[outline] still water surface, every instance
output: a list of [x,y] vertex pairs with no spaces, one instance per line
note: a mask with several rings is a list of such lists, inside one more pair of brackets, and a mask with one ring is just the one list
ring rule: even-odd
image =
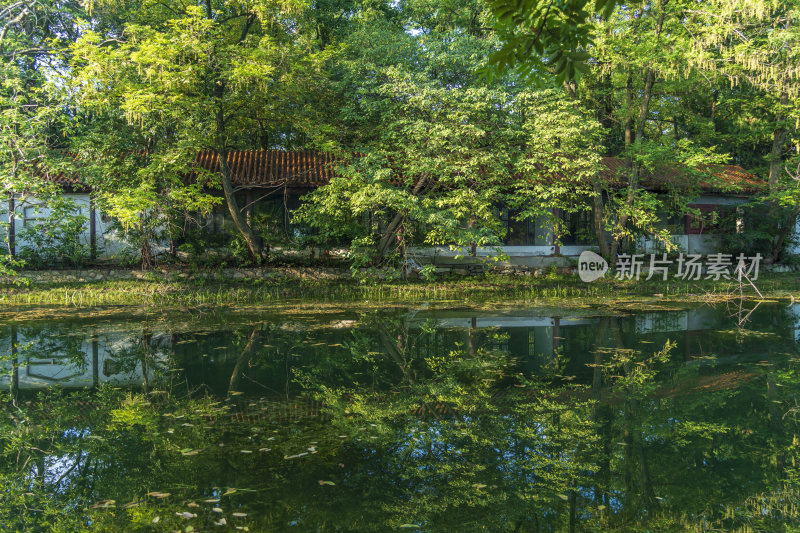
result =
[[632,531],[719,530],[782,531],[800,527],[800,427],[795,416],[799,408],[800,305],[764,303],[750,314],[728,305],[629,311],[539,308],[503,303],[474,307],[441,303],[385,306],[309,304],[281,308],[209,309],[130,316],[125,309],[99,309],[79,317],[28,309],[0,322],[0,355],[4,355],[2,444],[0,518],[9,530],[280,531]]

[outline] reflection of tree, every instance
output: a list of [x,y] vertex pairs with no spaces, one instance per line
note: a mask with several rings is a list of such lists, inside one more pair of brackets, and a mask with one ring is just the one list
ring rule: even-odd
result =
[[[466,531],[484,528],[501,531],[753,529],[771,531],[800,525],[797,509],[800,486],[798,422],[793,415],[800,377],[796,363],[779,348],[745,335],[740,345],[761,345],[772,354],[742,378],[732,365],[669,356],[673,345],[669,334],[648,337],[659,342],[639,343],[623,319],[606,316],[581,333],[589,349],[587,384],[563,383],[556,374],[576,373],[572,345],[554,375],[520,374],[520,364],[505,350],[469,340],[465,332],[410,327],[402,312],[364,313],[348,330],[281,328],[279,323],[255,323],[220,334],[173,339],[180,360],[206,360],[224,383],[219,395],[189,394],[177,386],[157,405],[147,395],[105,389],[68,395],[50,394],[15,411],[4,404],[0,428],[0,484],[6,489],[0,519],[10,530],[63,529],[131,530],[151,528],[155,516],[164,530],[209,529],[221,518],[252,531],[294,529],[312,530],[383,531],[414,523],[427,531]],[[280,401],[247,391],[255,379],[280,392]],[[781,337],[784,322],[759,324],[759,331]],[[142,351],[114,355],[138,364]],[[276,416],[279,406],[294,410],[294,416]],[[188,520],[176,513],[198,514]]]
[[245,368],[249,365],[252,354],[253,346],[259,329],[259,325],[254,325],[248,337],[247,341],[238,356],[232,372],[228,388],[228,393],[239,391],[239,385],[241,377],[244,372]]

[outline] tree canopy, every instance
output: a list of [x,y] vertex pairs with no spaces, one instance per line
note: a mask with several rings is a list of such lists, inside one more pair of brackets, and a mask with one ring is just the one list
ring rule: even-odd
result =
[[[169,236],[181,240],[188,226],[222,204],[251,260],[261,261],[269,231],[254,226],[240,190],[232,184],[228,156],[233,150],[310,148],[337,156],[336,178],[307,197],[293,220],[305,230],[288,238],[298,244],[349,245],[355,265],[398,263],[412,244],[489,247],[500,244],[506,231],[499,206],[511,206],[519,220],[558,219],[554,210],[582,212],[592,220],[593,239],[608,258],[642,234],[670,245],[664,214],[692,212],[689,204],[716,175],[707,164],[734,163],[762,178],[768,188],[754,209],[763,211],[750,243],[779,261],[800,212],[797,200],[798,119],[796,2],[692,2],[676,0],[637,2],[453,2],[448,0],[285,2],[273,0],[133,3],[124,1],[81,4],[6,2],[2,8],[2,151],[4,192],[46,190],[48,173],[71,171],[92,187],[94,200],[143,244]],[[645,187],[643,177],[665,164],[683,170],[686,179],[656,192]],[[200,150],[212,150],[221,164],[215,172],[199,170],[193,161]],[[601,155],[620,157],[626,164],[615,177],[597,171]]]

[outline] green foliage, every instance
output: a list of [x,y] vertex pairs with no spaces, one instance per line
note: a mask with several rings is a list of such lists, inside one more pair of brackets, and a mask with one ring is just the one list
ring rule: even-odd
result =
[[575,199],[586,189],[586,178],[595,174],[598,162],[599,127],[588,112],[556,90],[537,92],[522,90],[507,79],[488,84],[473,74],[495,42],[492,37],[467,33],[444,25],[425,21],[419,35],[412,35],[389,24],[358,27],[337,60],[343,87],[341,112],[336,120],[349,126],[346,138],[322,138],[335,143],[345,152],[354,147],[356,155],[342,154],[336,179],[308,195],[293,219],[309,227],[311,241],[320,244],[347,240],[355,269],[375,264],[402,266],[409,256],[409,247],[445,245],[457,250],[470,246],[498,247],[505,233],[495,207],[509,203],[519,207],[524,219],[552,213],[553,206],[581,210]]
[[62,156],[53,149],[63,147],[73,126],[60,98],[55,72],[66,67],[68,46],[76,37],[76,21],[82,10],[77,2],[36,2],[32,4],[4,0],[0,5],[0,97],[0,195],[8,197],[9,193],[23,194],[36,191],[45,185],[41,169],[49,168],[56,173],[63,165]]
[[18,255],[28,267],[39,268],[61,265],[81,267],[90,259],[90,247],[84,234],[88,228],[88,218],[71,198],[55,196],[44,202],[35,204],[32,208],[36,217],[17,221],[22,226],[17,232],[17,243]]
[[[166,236],[180,241],[187,218],[204,217],[225,198],[234,213],[242,213],[226,170],[199,173],[193,158],[204,148],[223,156],[230,149],[315,147],[339,155],[339,178],[310,196],[295,217],[304,226],[287,237],[276,217],[256,214],[249,225],[239,220],[231,246],[236,261],[261,260],[260,245],[291,247],[299,235],[303,244],[322,247],[350,245],[353,269],[405,266],[415,245],[445,245],[464,253],[471,244],[492,248],[505,237],[495,209],[501,204],[513,206],[520,220],[546,219],[564,229],[551,210],[557,207],[566,215],[587,214],[598,196],[607,202],[594,239],[616,246],[646,235],[670,247],[668,235],[656,215],[685,212],[702,187],[724,188],[705,165],[730,161],[770,178],[767,224],[745,237],[751,250],[770,240],[774,251],[790,242],[787,231],[800,213],[795,160],[798,154],[798,7],[795,2],[654,0],[649,2],[588,1],[444,0],[303,2],[263,0],[241,3],[215,0],[202,4],[124,1],[0,3],[3,22],[0,43],[0,192],[37,195],[56,192],[48,179],[63,171],[91,185],[99,208],[119,220],[145,263],[149,245]],[[596,174],[600,154],[625,158],[625,169],[612,179]],[[683,171],[653,195],[644,176],[667,167]]]
[[[295,17],[303,8],[299,3],[266,1],[250,3],[212,2],[204,6],[179,3],[143,5],[123,24],[124,39],[116,39],[116,31],[85,31],[73,48],[71,87],[76,92],[78,110],[104,117],[98,126],[117,125],[124,134],[109,144],[107,135],[84,135],[83,156],[113,150],[123,158],[132,151],[138,156],[125,158],[132,160],[135,171],[119,177],[107,167],[98,169],[95,181],[123,180],[107,189],[106,201],[123,221],[134,224],[138,213],[166,207],[183,211],[207,213],[219,200],[208,194],[208,187],[222,188],[231,212],[240,212],[234,197],[228,167],[221,164],[218,172],[200,172],[193,164],[197,152],[210,147],[221,159],[243,136],[241,132],[258,128],[282,112],[274,111],[275,85],[290,71],[296,43],[293,37]],[[241,215],[237,226],[255,257],[260,250]],[[127,193],[118,198],[114,193],[121,189]],[[190,184],[184,178],[188,175],[195,177]]]
[[489,4],[498,22],[496,28],[503,42],[503,46],[490,57],[489,66],[501,71],[515,67],[523,77],[541,84],[550,82],[554,74],[556,85],[579,80],[581,75],[589,70],[588,62],[590,55],[587,51],[593,40],[595,13],[607,19],[618,4],[617,0],[574,0],[567,2],[507,0],[489,0]]

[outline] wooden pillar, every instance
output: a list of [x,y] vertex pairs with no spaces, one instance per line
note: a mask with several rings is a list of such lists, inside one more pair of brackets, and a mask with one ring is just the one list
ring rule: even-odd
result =
[[96,239],[96,211],[92,197],[90,194],[89,199],[89,209],[90,213],[89,218],[90,246],[90,257],[92,260],[96,259],[97,254]]
[[15,202],[13,193],[12,191],[9,201],[9,213],[8,240],[8,249],[11,256],[14,257],[15,255]]
[[11,325],[11,342],[12,368],[12,395],[15,401],[17,397],[19,388],[18,354],[17,341],[18,343],[17,326],[15,325]]
[[554,317],[553,336],[553,346],[554,356],[560,345],[560,317]]
[[91,343],[92,355],[93,382],[93,387],[96,388],[99,386],[99,343],[96,334],[93,334]]
[[476,334],[477,324],[477,319],[473,316],[471,319],[469,331],[469,348],[470,356],[475,357],[477,350]]
[[[554,250],[554,254],[560,254],[560,245],[558,239],[559,235],[557,231],[558,223],[556,222],[552,229],[552,235]],[[560,220],[561,212],[560,208],[553,208],[553,216],[556,221]]]
[[253,190],[249,188],[246,191],[245,206],[246,204],[246,221],[248,226],[252,227],[253,202]]

